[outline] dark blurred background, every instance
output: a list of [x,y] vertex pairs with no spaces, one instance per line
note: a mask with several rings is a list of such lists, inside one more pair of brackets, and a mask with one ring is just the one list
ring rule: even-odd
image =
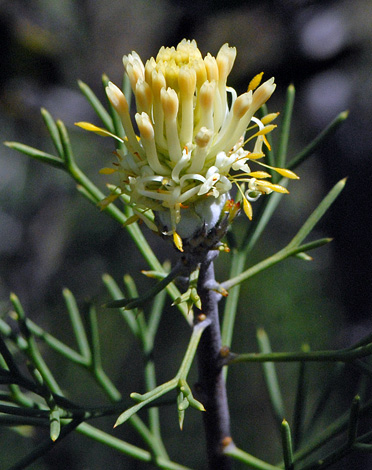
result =
[[[216,54],[224,42],[237,47],[238,56],[229,81],[241,93],[255,74],[264,71],[265,77],[276,76],[277,90],[269,103],[270,112],[282,109],[286,87],[293,82],[297,91],[289,153],[290,159],[324,128],[341,110],[350,109],[350,117],[338,132],[297,171],[302,180],[293,183],[250,261],[250,265],[283,247],[321,199],[338,180],[348,175],[346,189],[318,227],[315,235],[335,237],[332,244],[313,253],[313,263],[290,259],[244,285],[233,349],[237,351],[256,351],[255,332],[260,325],[268,331],[274,350],[297,350],[307,341],[312,349],[348,346],[370,330],[372,273],[371,268],[372,141],[370,112],[372,107],[372,5],[370,0],[338,1],[275,0],[243,1],[99,0],[86,0],[0,0],[0,141],[15,140],[52,152],[52,147],[42,123],[39,107],[44,107],[68,126],[79,165],[102,187],[105,182],[97,170],[111,161],[112,142],[82,132],[72,125],[79,120],[97,122],[93,112],[78,90],[76,79],[84,80],[102,99],[101,73],[105,73],[117,84],[122,83],[122,56],[135,49],[144,61],[156,53],[161,45],[174,46],[183,38],[195,38],[203,54]],[[63,173],[33,161],[3,146],[0,153],[0,300],[4,313],[9,309],[9,292],[16,291],[31,318],[67,341],[71,335],[60,291],[64,286],[72,290],[81,305],[89,298],[106,299],[100,276],[107,271],[118,281],[129,271],[145,287],[138,271],[146,268],[123,229],[77,194],[74,183]],[[229,373],[233,435],[238,445],[264,459],[280,460],[280,445],[263,387],[261,369],[257,366],[237,366]],[[138,347],[114,312],[101,311],[100,318],[106,368],[125,396],[143,386],[138,370]],[[98,469],[107,467],[132,469],[149,468],[81,438],[68,438],[31,469]],[[202,434],[199,414],[188,412],[181,441],[173,408],[164,412],[164,433],[173,459],[197,469],[205,468],[202,436],[198,447],[194,436]],[[189,334],[179,313],[170,308],[160,328],[157,355],[159,381],[168,379],[177,370]],[[103,398],[87,379],[81,387],[71,387],[79,374],[51,354],[48,360],[70,398],[97,405]],[[6,468],[30,450],[40,437],[36,431],[31,439],[10,430],[0,430],[1,445],[8,450],[0,454],[0,468]],[[349,374],[336,395],[328,419],[345,410],[357,390],[358,375]],[[290,419],[297,380],[297,365],[278,367]],[[313,402],[332,366],[309,366],[309,402]],[[149,233],[149,240],[163,262],[169,255],[169,246]],[[372,465],[359,458],[331,468],[368,469]],[[227,254],[221,255],[217,265],[218,279],[226,279]],[[128,427],[114,431],[118,436],[140,445]],[[247,222],[243,217],[235,223],[238,231]],[[112,418],[101,424],[111,433]],[[328,423],[319,419],[319,428]]]

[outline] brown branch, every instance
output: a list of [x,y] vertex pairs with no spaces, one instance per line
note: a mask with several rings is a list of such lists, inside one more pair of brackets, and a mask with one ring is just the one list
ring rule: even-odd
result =
[[210,326],[206,328],[201,338],[198,349],[199,382],[196,387],[196,394],[207,410],[203,415],[203,417],[209,466],[209,470],[230,470],[232,466],[230,458],[223,453],[224,447],[232,442],[230,435],[230,421],[225,381],[222,371],[221,350],[221,337],[218,310],[218,301],[220,296],[209,287],[216,284],[214,272],[213,259],[218,255],[214,252],[208,252],[201,264],[198,283],[198,293],[201,299],[202,313],[211,320]]

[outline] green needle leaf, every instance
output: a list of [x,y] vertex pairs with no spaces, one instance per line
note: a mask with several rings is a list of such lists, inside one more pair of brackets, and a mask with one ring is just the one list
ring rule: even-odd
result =
[[292,442],[291,437],[291,433],[290,428],[288,422],[284,419],[283,419],[281,427],[282,442],[283,450],[283,454],[284,460],[285,470],[294,470],[293,457]]
[[73,154],[70,141],[67,130],[64,123],[60,120],[59,119],[56,123],[60,137],[61,143],[62,143],[64,159],[66,163],[67,168],[70,169],[75,165]]
[[255,265],[238,275],[222,283],[221,286],[227,290],[239,284],[262,271],[268,268],[273,266],[281,261],[297,254],[304,251],[309,251],[316,248],[320,247],[332,241],[332,238],[324,238],[298,246],[291,247],[287,246],[275,254],[268,258]]
[[116,132],[115,131],[112,119],[111,117],[102,104],[90,87],[86,84],[80,80],[78,80],[78,85],[81,91],[87,100],[103,123],[106,128],[112,133]]
[[287,90],[286,100],[283,112],[283,117],[280,129],[281,130],[280,135],[278,148],[276,162],[276,167],[284,167],[287,153],[287,150],[291,124],[293,108],[295,97],[295,89],[293,85],[290,85]]
[[346,177],[337,183],[331,190],[314,211],[307,220],[295,236],[287,246],[287,248],[298,246],[306,237],[312,230],[342,191],[346,183]]
[[75,299],[72,293],[69,289],[65,288],[63,291],[63,295],[65,302],[70,318],[71,323],[74,333],[81,354],[88,362],[91,357],[91,353],[88,340],[80,313]]
[[42,117],[46,126],[48,130],[54,145],[60,157],[63,158],[63,149],[59,134],[58,129],[54,120],[50,113],[44,108],[41,108],[41,111]]
[[238,448],[233,444],[228,445],[224,450],[224,454],[227,455],[236,460],[245,463],[250,468],[260,470],[282,470],[282,467],[275,466],[268,463],[242,450]]
[[287,166],[288,169],[292,170],[299,166],[303,161],[313,154],[318,147],[333,133],[338,129],[338,128],[348,117],[349,111],[344,111],[339,114],[315,139],[291,160]]
[[[111,296],[116,300],[122,299],[123,295],[117,284],[111,276],[105,273],[102,277],[104,283]],[[136,318],[132,311],[121,308],[121,313],[128,325],[133,334],[136,336],[139,334],[139,330]]]
[[132,415],[136,413],[142,408],[146,405],[159,398],[165,394],[176,388],[178,384],[177,378],[175,378],[170,381],[157,387],[153,390],[143,395],[146,397],[146,398],[140,402],[125,411],[117,418],[114,428],[122,424],[129,419]]
[[352,405],[350,411],[349,421],[348,436],[348,445],[352,446],[356,440],[358,427],[358,423],[360,408],[360,396],[358,395],[357,394],[353,400]]
[[60,434],[61,428],[60,416],[60,412],[58,408],[56,408],[50,411],[50,437],[53,442],[55,442],[58,438]]
[[[295,403],[293,415],[293,420],[294,440],[293,447],[297,449],[302,439],[304,418],[306,406],[307,390],[308,390],[306,376],[306,363],[302,361],[299,365],[299,369],[297,387]],[[310,348],[308,344],[305,344],[301,347],[303,352],[309,352]]]
[[126,299],[121,299],[108,302],[104,307],[111,308],[115,308],[122,307],[126,310],[136,308],[142,306],[149,301],[153,299],[156,294],[157,294],[170,284],[173,280],[181,274],[184,269],[183,263],[177,263],[170,273],[144,295],[138,298]]
[[65,169],[63,160],[55,156],[50,154],[34,148],[27,145],[16,142],[3,142],[8,147],[18,151],[29,156],[30,157],[43,162],[60,169]]
[[[280,423],[281,423],[285,414],[284,409],[284,405],[281,393],[276,370],[275,364],[271,362],[263,363],[263,368],[264,376],[270,399],[275,418]],[[257,338],[259,349],[261,353],[272,353],[270,342],[268,337],[265,331],[261,327],[257,332]]]
[[183,428],[184,419],[185,415],[185,411],[189,405],[189,402],[182,392],[179,392],[177,398],[177,403],[178,417],[180,430],[184,429]]

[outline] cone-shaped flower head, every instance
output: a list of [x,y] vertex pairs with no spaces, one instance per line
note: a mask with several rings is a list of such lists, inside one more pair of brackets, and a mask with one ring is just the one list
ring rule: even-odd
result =
[[[249,161],[263,157],[262,145],[267,144],[265,135],[275,127],[269,122],[277,115],[267,115],[266,121],[255,118],[254,114],[271,96],[276,87],[273,77],[259,86],[262,74],[253,79],[247,91],[239,96],[233,88],[227,86],[227,79],[235,61],[236,49],[224,44],[215,58],[209,54],[203,58],[195,41],[182,40],[176,48],[161,48],[156,58],[151,58],[144,65],[136,52],[124,57],[123,61],[136,102],[135,120],[139,133],[137,137],[129,112],[127,100],[122,91],[111,82],[106,89],[108,98],[121,119],[126,134],[125,145],[128,151],[117,150],[121,192],[130,196],[130,202],[138,215],[149,209],[154,211],[161,231],[177,239],[192,236],[198,223],[211,228],[219,218],[233,184],[237,185],[242,196],[245,213],[251,218],[252,209],[249,201],[256,199],[262,194],[274,191],[286,192],[285,188],[265,181],[270,175],[265,172],[250,172]],[[246,142],[254,140],[251,150],[243,148]],[[293,173],[287,172],[287,177],[296,177]]]

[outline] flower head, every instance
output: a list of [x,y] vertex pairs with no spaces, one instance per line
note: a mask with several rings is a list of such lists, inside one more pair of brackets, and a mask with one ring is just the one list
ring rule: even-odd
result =
[[[125,144],[127,151],[117,150],[118,163],[116,170],[120,176],[119,191],[128,196],[137,216],[150,209],[155,212],[159,231],[173,236],[177,246],[181,247],[179,239],[191,236],[194,229],[191,219],[199,219],[195,223],[213,226],[219,218],[233,184],[237,185],[242,196],[244,210],[250,219],[253,211],[249,202],[270,191],[288,192],[284,187],[267,182],[269,174],[265,172],[251,172],[249,162],[264,157],[263,146],[268,144],[265,136],[276,127],[270,123],[277,115],[269,115],[260,121],[253,115],[270,98],[276,87],[273,77],[259,86],[262,74],[255,77],[246,92],[238,96],[235,90],[227,85],[227,79],[235,61],[236,49],[225,44],[214,58],[210,53],[203,57],[195,41],[182,40],[176,48],[161,48],[156,58],[151,58],[144,64],[136,52],[123,57],[124,66],[129,79],[136,103],[135,121],[139,132],[137,137],[129,111],[128,102],[122,91],[110,81],[106,89],[108,98],[121,119],[126,135]],[[243,147],[250,141],[254,141],[250,151]],[[297,177],[286,169],[288,177]]]

